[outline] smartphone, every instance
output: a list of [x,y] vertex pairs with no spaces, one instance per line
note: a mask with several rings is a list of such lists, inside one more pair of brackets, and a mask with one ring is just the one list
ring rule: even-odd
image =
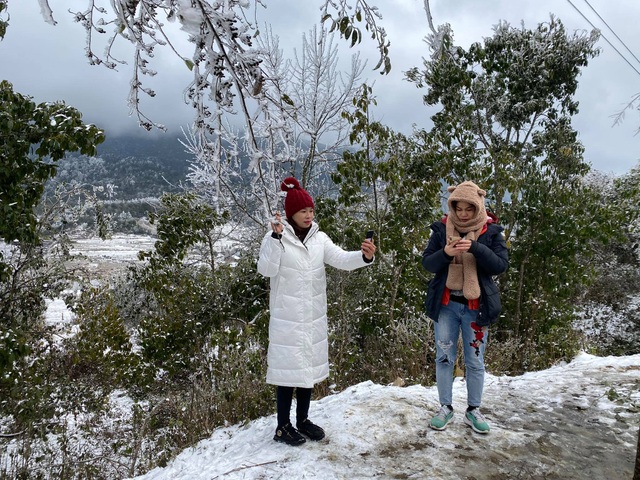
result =
[[451,245],[455,246],[461,239],[461,237],[457,236],[451,236],[450,235],[448,244]]
[[373,239],[374,235],[374,230],[368,230],[365,238],[370,240]]

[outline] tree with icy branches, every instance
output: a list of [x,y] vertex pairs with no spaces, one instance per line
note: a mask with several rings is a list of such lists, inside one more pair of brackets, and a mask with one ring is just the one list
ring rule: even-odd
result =
[[[266,192],[274,186],[268,171],[261,171],[259,163],[275,161],[260,142],[260,133],[250,105],[254,100],[273,100],[279,105],[287,98],[261,96],[268,77],[263,64],[261,46],[255,41],[259,34],[258,21],[260,10],[269,3],[265,0],[231,0],[224,2],[201,0],[115,0],[104,6],[95,0],[88,0],[86,9],[71,12],[87,33],[86,53],[90,63],[113,69],[127,62],[115,55],[115,45],[124,41],[133,47],[133,77],[128,101],[132,111],[137,114],[140,125],[146,129],[165,128],[145,115],[141,107],[142,97],[156,95],[153,90],[145,86],[145,77],[157,75],[152,59],[158,48],[171,48],[193,73],[193,79],[185,90],[185,99],[194,109],[193,133],[197,144],[206,147],[206,155],[224,156],[223,144],[209,137],[219,135],[222,113],[235,114],[239,111],[244,118],[243,146],[250,159],[250,167],[256,171],[255,184],[266,210],[271,203]],[[320,20],[332,30],[337,30],[353,47],[363,39],[362,26],[378,45],[380,58],[376,68],[385,74],[391,67],[388,52],[389,43],[384,28],[378,25],[381,16],[376,7],[363,0],[322,0],[320,11]],[[175,34],[170,31],[164,22],[177,22],[194,48],[191,56],[180,52]],[[48,0],[40,0],[41,8],[46,21],[55,25],[54,13]],[[102,39],[105,43],[104,54],[97,54],[96,46]],[[222,188],[224,178],[220,177],[217,188]]]
[[[350,69],[338,71],[338,48],[333,42],[334,36],[323,29],[313,29],[302,37],[302,48],[293,60],[284,59],[277,37],[269,30],[257,40],[263,52],[262,67],[265,74],[265,81],[260,93],[256,95],[257,105],[253,114],[253,129],[260,149],[254,153],[247,146],[247,138],[227,123],[222,115],[218,119],[217,135],[207,138],[200,132],[190,132],[187,146],[194,156],[189,179],[203,197],[211,196],[211,204],[238,209],[249,218],[261,223],[266,215],[272,215],[279,207],[277,194],[281,179],[289,175],[296,176],[306,188],[312,183],[318,192],[321,177],[328,178],[333,163],[347,144],[346,120],[340,113],[353,108],[352,99],[358,87],[363,65],[357,54],[352,56]],[[249,158],[246,167],[241,163]]]

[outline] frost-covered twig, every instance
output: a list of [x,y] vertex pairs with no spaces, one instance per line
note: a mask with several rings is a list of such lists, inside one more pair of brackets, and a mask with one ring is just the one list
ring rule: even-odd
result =
[[221,475],[214,476],[212,480],[223,477],[231,473],[247,469],[252,468],[268,465],[277,463],[277,461],[267,461],[269,462],[258,463],[260,464],[245,465],[235,468],[226,472]]
[[[614,119],[613,126],[617,126],[621,125],[623,121],[627,111],[631,109],[636,109],[640,110],[640,93],[636,93],[631,99],[624,107],[621,111],[611,116]],[[636,134],[640,133],[640,128],[636,129]]]

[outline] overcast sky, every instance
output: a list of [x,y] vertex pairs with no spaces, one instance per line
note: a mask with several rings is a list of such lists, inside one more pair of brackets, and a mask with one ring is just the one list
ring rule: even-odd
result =
[[[132,49],[122,50],[121,57],[130,62],[114,72],[99,66],[89,66],[85,54],[85,33],[83,28],[72,20],[67,0],[50,0],[57,26],[44,23],[37,0],[9,0],[10,23],[4,41],[0,42],[0,79],[9,80],[18,92],[32,96],[36,102],[63,100],[83,112],[85,120],[106,129],[108,135],[129,132],[143,133],[129,113],[127,98],[132,68]],[[455,42],[466,49],[472,43],[492,35],[492,28],[501,19],[518,27],[523,20],[526,27],[533,29],[538,23],[548,21],[551,12],[560,18],[568,31],[593,29],[574,7],[580,10],[627,59],[640,72],[640,63],[633,56],[640,58],[640,2],[635,0],[489,0],[431,0],[434,24],[449,23],[453,28]],[[622,175],[640,163],[640,135],[635,135],[640,123],[638,111],[630,111],[622,125],[614,127],[612,117],[640,91],[640,75],[602,38],[598,44],[603,50],[582,73],[577,98],[580,103],[580,111],[573,123],[586,150],[585,157],[596,169]],[[375,81],[374,91],[379,101],[374,114],[377,119],[399,131],[410,133],[414,124],[421,128],[429,128],[429,118],[434,112],[423,105],[422,96],[426,93],[405,80],[404,72],[415,66],[420,67],[427,52],[423,39],[429,32],[422,0],[370,0],[378,5],[391,43],[392,73],[384,77],[371,69],[378,62],[375,47],[366,37],[358,50],[369,65],[365,73],[370,81]],[[158,52],[153,66],[160,73],[148,85],[156,89],[157,97],[144,102],[143,109],[156,122],[166,124],[172,133],[177,133],[192,120],[192,112],[183,102],[183,91],[191,79],[191,72],[169,51]],[[272,25],[273,32],[280,37],[280,45],[289,57],[299,47],[302,33],[307,32],[319,18],[321,0],[263,0],[268,9],[260,11],[261,18]],[[191,57],[191,48],[182,40],[182,57]],[[86,8],[84,1],[74,2],[74,9]],[[616,35],[622,39],[633,55],[616,39]],[[598,18],[598,14],[613,30],[615,34]],[[177,30],[176,35],[187,37]]]

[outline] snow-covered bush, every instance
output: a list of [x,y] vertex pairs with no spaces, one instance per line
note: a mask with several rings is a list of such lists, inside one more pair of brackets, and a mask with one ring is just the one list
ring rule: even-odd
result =
[[575,324],[575,328],[582,332],[584,339],[584,349],[594,354],[603,356],[612,355],[632,355],[640,352],[640,297],[636,295],[626,299],[626,303],[620,303],[615,307],[600,303],[589,303],[582,306],[578,311],[579,317]]

